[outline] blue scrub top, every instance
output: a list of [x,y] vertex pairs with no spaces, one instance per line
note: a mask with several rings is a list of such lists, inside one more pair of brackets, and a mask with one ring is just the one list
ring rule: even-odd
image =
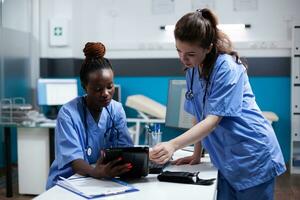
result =
[[[274,177],[283,173],[286,169],[281,150],[272,126],[264,117],[260,109],[256,103],[254,94],[253,94],[245,68],[242,64],[237,64],[231,55],[223,54],[218,56],[210,77],[207,93],[204,105],[203,104],[203,99],[207,82],[204,78],[200,77],[196,67],[194,71],[194,80],[193,87],[194,99],[185,101],[185,110],[196,117],[198,123],[208,115],[222,116],[222,119],[215,129],[206,137],[202,141],[203,146],[209,153],[212,162],[228,181],[236,190],[243,190],[260,184],[266,182]],[[192,69],[188,69],[186,75],[187,89],[190,89],[192,73]]]
[[[48,189],[55,185],[60,175],[61,176],[67,178],[74,174],[71,165],[72,160],[82,159],[91,164],[96,163],[96,162],[100,156],[100,150],[106,148],[113,146],[125,147],[134,145],[128,131],[125,113],[121,104],[113,100],[110,103],[107,107],[113,119],[116,128],[119,132],[119,135],[111,129],[112,125],[112,121],[107,110],[103,108],[98,124],[94,120],[88,109],[84,104],[82,97],[78,97],[61,107],[59,112],[55,132],[55,159],[50,168],[50,170],[46,188]],[[86,136],[87,136],[84,123],[84,108],[86,111],[86,117],[88,136],[88,144],[92,150],[91,156],[87,156],[86,151]]]

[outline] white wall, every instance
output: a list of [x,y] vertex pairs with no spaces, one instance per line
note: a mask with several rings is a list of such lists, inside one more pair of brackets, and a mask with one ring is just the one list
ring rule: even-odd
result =
[[[82,51],[84,44],[88,41],[101,41],[106,45],[108,49],[106,57],[111,58],[126,58],[177,57],[174,46],[172,33],[168,33],[159,29],[160,25],[171,24],[175,24],[178,19],[186,13],[192,11],[192,3],[211,2],[206,0],[173,0],[174,4],[174,12],[170,14],[153,14],[152,9],[152,2],[155,0],[40,0],[40,23],[41,57],[74,57],[79,58],[83,57]],[[257,9],[242,11],[234,11],[234,0],[211,0],[212,9],[215,11],[219,18],[219,23],[248,23],[252,26],[241,36],[232,38],[237,49],[245,56],[290,56],[291,25],[293,20],[300,20],[300,15],[296,13],[300,7],[300,0],[257,0]],[[66,19],[69,21],[68,32],[68,46],[62,47],[49,47],[49,19],[58,19]]]

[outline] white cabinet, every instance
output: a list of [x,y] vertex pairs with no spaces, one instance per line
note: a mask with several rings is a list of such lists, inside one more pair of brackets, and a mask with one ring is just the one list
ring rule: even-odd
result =
[[19,190],[19,194],[40,194],[45,191],[46,183],[48,176],[50,162],[49,159],[49,128],[33,128],[18,128],[17,132],[18,154],[18,168]]
[[292,120],[292,140],[295,141],[299,141],[300,143],[300,115],[295,115]]
[[290,159],[291,173],[300,174],[300,23],[297,23],[299,24],[293,26],[292,33],[292,53],[291,58],[292,56],[291,63],[291,152]]

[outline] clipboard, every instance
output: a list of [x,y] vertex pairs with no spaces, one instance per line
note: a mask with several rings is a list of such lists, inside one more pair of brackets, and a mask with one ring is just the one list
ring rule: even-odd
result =
[[76,177],[67,179],[62,177],[59,178],[61,179],[57,181],[57,185],[67,190],[85,198],[90,199],[103,197],[120,194],[130,192],[140,191],[139,190],[130,185],[123,181],[121,181],[117,179],[97,179],[90,177]]

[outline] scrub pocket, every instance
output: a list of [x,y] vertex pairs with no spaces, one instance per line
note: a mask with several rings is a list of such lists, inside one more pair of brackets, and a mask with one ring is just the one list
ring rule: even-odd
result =
[[228,146],[224,148],[225,152],[225,156],[224,171],[223,173],[227,179],[231,182],[240,182],[244,179],[249,179],[256,176],[260,174],[263,167],[264,162],[268,159],[268,154],[266,151],[266,146],[247,141],[242,141],[242,142]]

